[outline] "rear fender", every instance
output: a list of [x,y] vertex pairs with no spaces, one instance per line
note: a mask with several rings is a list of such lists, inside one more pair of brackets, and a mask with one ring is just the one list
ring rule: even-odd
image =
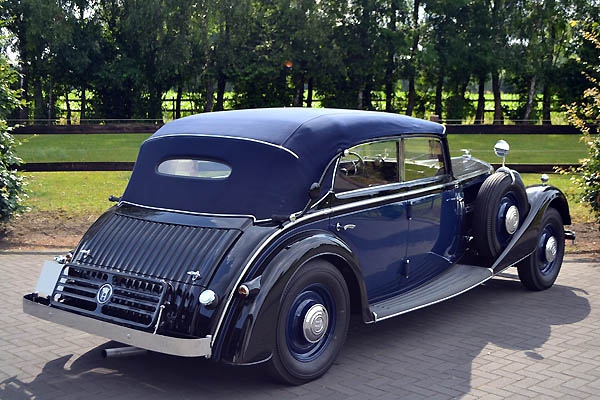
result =
[[316,258],[324,258],[338,268],[345,277],[354,307],[360,307],[365,319],[373,319],[369,311],[365,285],[356,259],[350,250],[340,239],[325,231],[318,231],[308,235],[304,234],[288,241],[274,251],[274,255],[264,267],[260,268],[251,276],[247,277],[246,282],[260,277],[260,289],[256,295],[243,298],[239,294],[231,311],[235,317],[227,332],[222,359],[226,362],[237,364],[252,364],[270,359],[275,336],[275,329],[282,293],[291,276],[304,264]]
[[537,243],[537,239],[542,228],[541,224],[543,216],[548,207],[553,207],[559,212],[563,220],[563,225],[571,225],[571,219],[567,200],[564,194],[558,188],[551,186],[537,185],[526,188],[530,209],[523,223],[505,249],[496,260],[491,267],[494,271],[494,273],[498,273],[522,260],[531,254],[535,249]]

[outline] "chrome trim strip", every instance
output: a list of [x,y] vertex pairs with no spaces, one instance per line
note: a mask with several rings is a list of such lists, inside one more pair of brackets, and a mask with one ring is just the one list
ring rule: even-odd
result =
[[202,216],[209,217],[239,218],[249,218],[253,220],[253,223],[262,223],[271,221],[271,219],[267,219],[259,220],[253,215],[221,214],[217,214],[194,212],[182,210],[178,210],[156,207],[143,205],[131,202],[125,200],[121,200],[117,205],[119,206],[123,204],[126,204],[142,208],[153,210],[169,212],[181,214]]
[[441,184],[437,185],[400,193],[396,193],[389,195],[367,199],[351,203],[349,203],[337,206],[330,208],[331,212],[342,211],[346,209],[358,207],[365,205],[369,205],[381,202],[384,202],[398,198],[409,197],[432,191],[442,190],[445,186],[452,186],[450,182],[449,183]]
[[184,136],[195,137],[204,137],[226,139],[242,140],[246,141],[253,142],[269,146],[274,147],[287,152],[297,159],[299,159],[299,157],[296,153],[289,149],[280,145],[268,142],[255,139],[233,136],[219,135],[201,134],[183,133],[178,134],[166,134],[148,138],[147,141],[156,140],[166,137],[180,137]]
[[37,303],[23,297],[23,312],[41,319],[55,323],[120,342],[129,345],[149,350],[172,355],[187,357],[198,357],[203,356],[208,358],[212,355],[211,336],[195,339],[183,339],[145,332],[98,320]]
[[[434,182],[441,179],[441,177],[431,177],[429,178],[423,178],[418,180],[412,181],[400,182],[396,182],[375,186],[356,189],[336,194],[336,198],[344,200],[345,199],[354,197],[359,195],[364,192],[381,191],[400,189],[415,183],[415,182],[419,182],[419,184],[425,184]],[[436,187],[437,185],[430,187]],[[449,175],[444,175],[450,177]]]
[[377,314],[373,312],[375,320],[374,322],[378,322],[404,314],[410,312],[432,305],[442,302],[455,297],[468,291],[486,282],[496,276],[491,268],[485,268],[490,272],[490,276],[475,284],[461,291],[441,299],[428,303],[394,314],[380,318],[378,318]]

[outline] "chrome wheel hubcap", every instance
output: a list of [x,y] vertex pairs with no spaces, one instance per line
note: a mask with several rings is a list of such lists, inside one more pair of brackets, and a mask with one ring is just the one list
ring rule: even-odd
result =
[[520,217],[518,208],[514,205],[509,207],[506,213],[505,220],[505,227],[507,232],[511,235],[515,233],[519,226],[519,217]]
[[553,262],[556,257],[557,251],[557,247],[558,247],[556,238],[552,235],[547,241],[545,247],[545,257],[547,262]]
[[322,339],[328,327],[329,322],[328,313],[325,307],[320,304],[314,304],[307,312],[303,321],[303,333],[306,340],[311,343],[315,343]]

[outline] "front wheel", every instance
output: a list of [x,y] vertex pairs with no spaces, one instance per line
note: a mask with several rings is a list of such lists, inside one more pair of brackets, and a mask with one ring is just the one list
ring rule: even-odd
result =
[[277,379],[286,383],[297,385],[305,383],[320,377],[330,368],[342,347],[349,326],[350,302],[347,286],[341,273],[331,264],[322,259],[309,262],[298,269],[290,279],[284,290],[276,324],[276,337],[271,364],[271,372]]
[[517,264],[518,274],[521,282],[526,289],[538,291],[550,288],[554,283],[559,273],[564,255],[565,243],[564,230],[561,215],[555,208],[548,208],[543,215],[541,230],[538,236],[535,251],[529,256]]

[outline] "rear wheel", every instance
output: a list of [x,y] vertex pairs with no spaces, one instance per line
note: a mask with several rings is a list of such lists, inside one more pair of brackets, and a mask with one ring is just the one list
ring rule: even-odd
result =
[[331,264],[322,260],[315,260],[304,265],[291,277],[284,290],[276,324],[276,338],[271,365],[271,372],[277,379],[286,383],[298,385],[318,378],[330,368],[342,347],[348,329],[350,313],[350,303],[348,290],[342,274]]
[[553,208],[548,208],[543,215],[541,231],[538,236],[535,251],[529,256],[517,264],[518,274],[522,284],[528,289],[538,291],[550,288],[554,283],[559,273],[564,255],[565,241],[563,222],[559,212]]

